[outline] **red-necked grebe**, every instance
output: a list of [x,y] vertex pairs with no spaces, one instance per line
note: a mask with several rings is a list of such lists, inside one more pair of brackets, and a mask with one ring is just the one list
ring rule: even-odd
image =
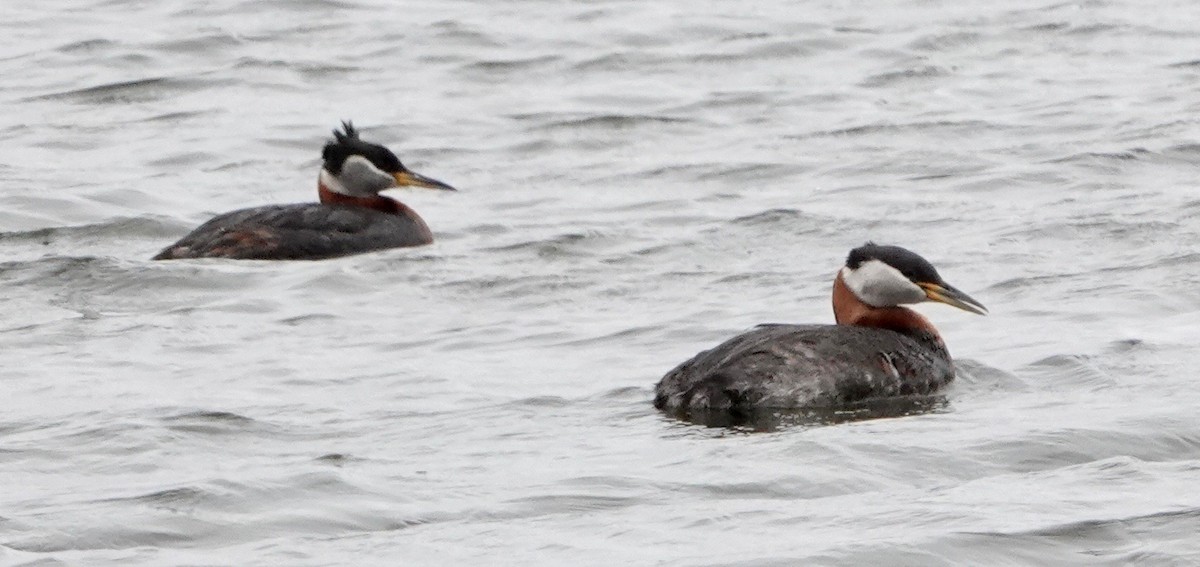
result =
[[685,417],[742,417],[754,414],[757,410],[815,408],[830,408],[865,400],[932,393],[954,379],[954,369],[948,350],[933,324],[923,316],[901,305],[928,301],[941,302],[978,314],[987,314],[985,306],[945,282],[929,262],[905,248],[868,243],[852,250],[834,280],[832,296],[836,325],[763,325],[699,354],[670,371],[656,385],[655,407]]
[[408,170],[392,152],[383,146],[363,141],[350,123],[343,122],[343,132],[333,131],[334,139],[323,148],[323,163],[318,182],[319,203],[272,205],[238,210],[217,216],[158,253],[153,259],[216,258],[274,260],[313,260],[343,256],[390,248],[418,246],[432,243],[432,234],[425,222],[414,210],[394,199],[379,194],[381,190],[405,186],[452,190],[451,186]]

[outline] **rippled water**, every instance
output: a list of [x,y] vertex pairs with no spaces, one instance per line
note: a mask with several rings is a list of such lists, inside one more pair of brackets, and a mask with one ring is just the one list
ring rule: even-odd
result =
[[[17,565],[797,565],[1193,565],[1200,561],[1200,394],[1194,384],[1200,328],[1200,41],[1200,11],[1191,2],[875,2],[417,2],[217,0],[185,3],[11,0],[0,9],[0,287],[0,382],[6,402],[0,430],[0,562]],[[911,416],[749,432],[676,423],[651,408],[652,385],[675,364],[758,322],[830,322],[829,283],[848,249],[869,239],[909,246],[933,261],[948,280],[993,309],[986,319],[936,306],[927,309],[956,355],[961,377],[940,404]],[[213,214],[249,205],[314,200],[320,145],[346,117],[397,151],[411,168],[459,186],[459,194],[405,193],[440,239],[434,246],[320,262],[146,261],[152,254]]]

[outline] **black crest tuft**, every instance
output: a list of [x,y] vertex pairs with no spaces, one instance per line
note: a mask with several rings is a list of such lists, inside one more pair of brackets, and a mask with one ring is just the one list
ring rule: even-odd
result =
[[914,282],[939,283],[944,283],[934,266],[918,254],[898,246],[879,245],[869,241],[863,245],[852,250],[847,257],[846,266],[852,270],[857,269],[863,263],[870,260],[877,260],[885,263],[901,272],[905,277]]
[[353,126],[352,121],[342,121],[343,132],[339,132],[337,129],[333,130],[334,137],[337,143],[344,143],[351,139],[359,140],[359,133]]
[[383,146],[364,141],[360,138],[358,130],[353,126],[352,121],[342,121],[342,131],[333,130],[334,140],[326,144],[323,150],[324,168],[335,175],[340,175],[342,167],[347,158],[356,155],[364,157],[381,170],[390,173],[405,171],[404,167],[396,155]]

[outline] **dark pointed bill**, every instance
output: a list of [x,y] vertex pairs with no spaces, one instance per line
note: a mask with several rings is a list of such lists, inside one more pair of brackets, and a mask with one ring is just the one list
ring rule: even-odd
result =
[[442,190],[457,191],[454,187],[440,181],[409,171],[402,171],[394,174],[397,185],[402,187],[407,186]]
[[932,301],[944,303],[970,312],[982,315],[986,315],[989,311],[983,305],[966,294],[947,284],[927,283],[923,282],[918,284],[925,292],[928,299]]

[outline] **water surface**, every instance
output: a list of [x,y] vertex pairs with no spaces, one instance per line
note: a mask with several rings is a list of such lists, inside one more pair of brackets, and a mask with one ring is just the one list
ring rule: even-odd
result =
[[[0,427],[0,562],[15,565],[863,565],[1188,565],[1200,562],[1200,395],[1194,385],[1200,315],[1200,196],[1194,188],[1200,164],[1200,12],[1189,2],[879,2],[864,8],[833,2],[421,2],[214,0],[178,5],[117,0],[70,0],[56,4],[7,1],[0,19],[0,145],[0,379],[7,402]],[[958,362],[961,377],[936,406],[902,417],[786,426],[763,432],[694,426],[659,415],[651,406],[653,383],[675,364],[758,322],[830,322],[829,284],[849,249],[869,239],[913,248],[993,312],[986,319],[936,305],[921,309],[939,326]],[[320,146],[342,118],[396,150],[411,168],[460,187],[458,194],[402,193],[435,230],[436,245],[313,263],[148,262],[155,252],[214,214],[245,206],[314,199]]]

